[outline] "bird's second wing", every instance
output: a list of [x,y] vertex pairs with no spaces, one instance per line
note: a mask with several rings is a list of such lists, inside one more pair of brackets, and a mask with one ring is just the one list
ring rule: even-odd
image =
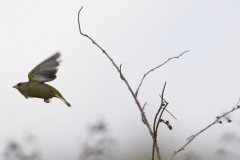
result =
[[55,68],[59,65],[59,61],[57,60],[60,56],[60,53],[57,53],[55,54],[38,65],[33,69],[30,71],[28,75],[29,81],[35,81],[46,82],[54,80],[56,78],[57,68]]

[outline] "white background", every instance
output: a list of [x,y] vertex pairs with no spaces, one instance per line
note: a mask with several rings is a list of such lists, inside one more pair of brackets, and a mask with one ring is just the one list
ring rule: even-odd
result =
[[[9,139],[21,141],[25,133],[30,133],[38,137],[37,145],[45,160],[76,160],[81,150],[81,146],[86,136],[86,125],[99,119],[103,119],[108,123],[111,136],[115,138],[117,142],[114,154],[115,159],[150,159],[152,142],[146,126],[142,123],[140,113],[130,93],[118,73],[104,54],[86,38],[80,35],[78,30],[77,15],[79,8],[84,5],[81,16],[82,31],[87,34],[103,47],[118,65],[122,64],[123,73],[134,90],[136,89],[144,73],[165,61],[170,57],[176,56],[187,50],[191,50],[179,59],[175,59],[147,76],[139,93],[140,104],[149,103],[146,108],[146,115],[151,123],[160,103],[159,93],[160,94],[165,81],[167,81],[165,97],[169,102],[168,109],[177,117],[177,122],[165,112],[164,118],[169,120],[174,129],[170,131],[164,124],[160,127],[158,140],[164,160],[184,144],[186,138],[195,133],[213,121],[215,117],[231,109],[240,97],[240,74],[239,70],[240,50],[240,18],[240,2],[236,0],[231,1],[183,0],[157,1],[153,2],[145,1],[70,0],[66,1],[28,0],[14,1],[0,0],[0,71],[1,75],[0,92],[1,101],[0,110],[0,151],[3,152]],[[73,107],[69,108],[58,99],[53,99],[50,104],[44,103],[42,99],[26,99],[16,90],[11,87],[20,82],[28,81],[27,74],[34,67],[57,51],[61,51],[62,55],[57,79],[49,83],[58,89]],[[237,110],[230,116],[233,122],[229,124],[224,121],[223,125],[218,124],[208,130],[191,143],[186,149],[180,153],[178,158],[191,151],[205,159],[214,159],[217,151],[222,145],[220,140],[224,133],[233,131],[239,134],[240,114]],[[236,148],[230,146],[224,147],[234,153],[239,153],[239,144]]]

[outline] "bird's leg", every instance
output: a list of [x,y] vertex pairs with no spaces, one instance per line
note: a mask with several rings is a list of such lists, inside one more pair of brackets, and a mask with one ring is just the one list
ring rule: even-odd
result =
[[44,99],[45,104],[46,103],[50,103],[50,99]]

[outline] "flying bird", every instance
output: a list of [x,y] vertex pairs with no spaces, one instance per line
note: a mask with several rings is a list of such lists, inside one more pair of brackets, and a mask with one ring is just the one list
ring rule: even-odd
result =
[[50,99],[54,97],[59,99],[63,101],[68,107],[72,107],[71,106],[64,98],[58,90],[51,86],[45,83],[46,82],[52,81],[56,78],[57,68],[59,64],[58,58],[60,57],[60,53],[55,54],[38,65],[33,69],[29,72],[28,77],[29,81],[27,82],[23,82],[16,84],[18,85],[13,86],[13,88],[16,88],[26,99],[30,97],[40,98],[44,99],[44,102],[49,103],[50,103]]

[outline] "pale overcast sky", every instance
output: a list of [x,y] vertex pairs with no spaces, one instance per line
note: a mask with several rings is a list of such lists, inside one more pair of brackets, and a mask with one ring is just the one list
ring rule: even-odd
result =
[[[141,1],[74,0],[65,1],[29,0],[14,1],[0,0],[0,68],[1,72],[0,95],[1,99],[0,112],[0,154],[4,151],[8,140],[13,139],[21,142],[26,133],[30,133],[37,137],[37,146],[41,152],[44,160],[76,160],[86,139],[86,125],[99,119],[104,119],[108,124],[110,133],[117,141],[114,151],[114,159],[119,160],[126,159],[150,159],[152,142],[146,126],[142,123],[140,113],[128,89],[120,78],[118,73],[104,54],[86,38],[80,35],[78,29],[77,14],[82,5],[81,21],[82,31],[91,37],[106,50],[118,65],[122,64],[123,73],[135,91],[144,73],[165,61],[170,57],[176,56],[185,51],[191,50],[179,59],[173,60],[166,65],[148,75],[145,80],[139,93],[139,99],[142,105],[147,101],[146,115],[151,123],[160,103],[159,93],[160,94],[165,81],[167,81],[165,97],[169,102],[168,110],[176,116],[177,122],[165,112],[164,118],[169,120],[174,130],[170,131],[164,124],[160,128],[158,141],[164,160],[184,144],[186,139],[213,121],[215,117],[231,109],[240,97],[240,74],[239,70],[240,50],[240,8],[240,2],[236,0],[231,1],[215,0],[199,0]],[[28,81],[27,74],[34,67],[57,51],[62,53],[57,79],[49,83],[58,89],[73,107],[69,108],[59,99],[52,99],[50,104],[44,103],[42,99],[26,99],[16,90],[11,87],[20,82]],[[233,121],[229,124],[225,123],[214,126],[198,137],[174,159],[179,159],[191,151],[205,159],[216,159],[216,151],[224,145],[219,139],[227,132],[232,132],[239,136],[240,125],[239,110],[230,115]],[[231,144],[224,148],[235,154],[239,154],[240,143],[235,148]]]

